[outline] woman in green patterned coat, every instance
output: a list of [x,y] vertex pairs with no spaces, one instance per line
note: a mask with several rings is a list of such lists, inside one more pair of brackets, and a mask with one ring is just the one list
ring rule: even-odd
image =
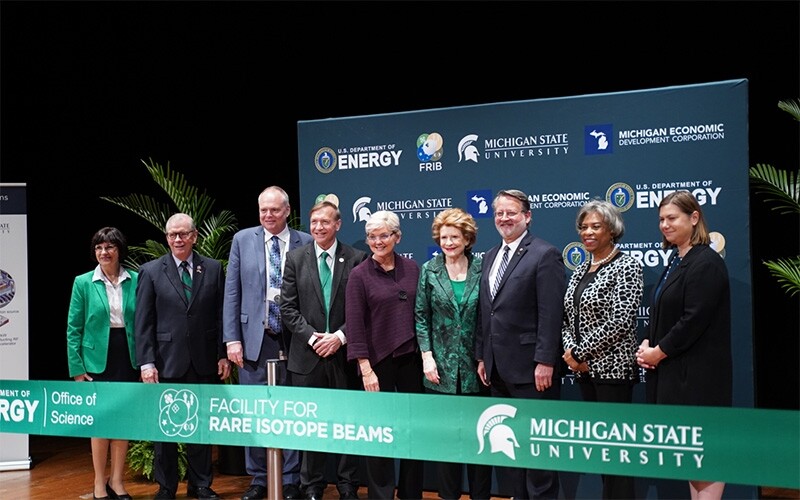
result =
[[[459,208],[452,208],[439,213],[432,224],[432,238],[443,251],[422,265],[417,289],[415,311],[417,341],[422,353],[425,389],[427,393],[476,396],[485,392],[477,374],[477,365],[474,349],[477,324],[481,259],[470,253],[477,236],[477,225],[470,214]],[[437,469],[438,494],[442,499],[459,499],[462,493],[463,464],[439,462]],[[489,499],[491,485],[491,466],[467,464],[467,473],[470,497],[474,499]]]

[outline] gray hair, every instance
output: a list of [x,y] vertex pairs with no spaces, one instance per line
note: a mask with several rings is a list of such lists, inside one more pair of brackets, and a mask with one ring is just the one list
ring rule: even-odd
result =
[[195,222],[190,215],[183,213],[176,213],[169,218],[166,223],[165,228],[166,232],[169,232],[169,228],[181,222],[186,221],[189,223],[191,232],[196,230]]
[[367,235],[372,231],[379,228],[386,227],[391,232],[396,233],[398,237],[402,235],[399,218],[394,212],[383,210],[375,212],[370,216],[365,225],[365,231]]
[[576,218],[576,228],[579,231],[585,217],[591,213],[598,213],[610,230],[613,243],[617,243],[622,237],[625,231],[624,224],[621,214],[618,208],[606,200],[595,199],[588,202],[581,207]]
[[258,199],[260,203],[262,195],[263,196],[270,192],[274,192],[279,194],[283,199],[284,206],[289,206],[290,202],[288,193],[282,188],[278,186],[274,185],[266,188],[260,193]]

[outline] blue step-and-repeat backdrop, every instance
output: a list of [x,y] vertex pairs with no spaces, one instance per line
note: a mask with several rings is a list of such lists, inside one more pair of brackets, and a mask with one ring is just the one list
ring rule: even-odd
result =
[[[533,208],[531,231],[562,249],[566,274],[587,257],[575,230],[575,217],[580,206],[594,197],[609,200],[622,210],[627,229],[619,247],[642,262],[645,269],[645,291],[639,314],[639,330],[645,327],[653,288],[670,254],[661,248],[661,234],[658,227],[658,204],[664,195],[676,190],[690,190],[700,201],[712,232],[713,247],[725,258],[731,279],[734,371],[734,406],[753,407],[752,314],[751,267],[749,239],[748,148],[748,80],[742,79],[683,86],[394,113],[303,121],[298,123],[300,189],[299,212],[307,228],[309,208],[322,196],[333,194],[338,200],[343,219],[340,240],[368,251],[363,224],[374,210],[391,210],[400,216],[403,236],[395,250],[422,263],[439,250],[431,236],[431,224],[437,212],[450,207],[463,207],[475,217],[480,231],[473,251],[480,255],[501,241],[494,226],[491,202],[496,191],[513,188],[527,192]],[[564,399],[581,399],[578,391],[566,378],[563,393]],[[643,383],[636,388],[636,401],[643,401]]]

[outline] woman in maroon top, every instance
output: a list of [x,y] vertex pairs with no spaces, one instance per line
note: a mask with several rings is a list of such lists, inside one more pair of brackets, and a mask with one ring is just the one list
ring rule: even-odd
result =
[[[366,241],[372,253],[371,257],[352,269],[346,288],[347,351],[349,360],[356,360],[365,390],[371,392],[423,393],[421,360],[416,339],[414,310],[416,290],[420,269],[417,263],[396,253],[394,249],[402,236],[398,215],[389,211],[377,211],[365,223]],[[368,457],[366,461],[369,499],[394,499],[395,481],[394,458]],[[397,497],[401,499],[422,499],[423,462],[415,460],[401,460],[397,485]]]

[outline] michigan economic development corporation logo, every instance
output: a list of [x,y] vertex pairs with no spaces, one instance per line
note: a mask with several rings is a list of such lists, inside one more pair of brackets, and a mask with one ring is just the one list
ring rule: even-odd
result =
[[585,125],[584,139],[585,151],[585,155],[594,155],[609,154],[613,153],[613,126],[610,124]]
[[493,194],[491,190],[485,189],[480,190],[475,190],[467,191],[466,196],[467,211],[475,218],[490,218],[494,216],[490,208]]
[[166,436],[173,437],[178,436],[186,438],[192,436],[198,428],[198,415],[199,403],[198,398],[191,390],[182,390],[168,389],[161,394],[159,402],[159,426],[161,430]]

